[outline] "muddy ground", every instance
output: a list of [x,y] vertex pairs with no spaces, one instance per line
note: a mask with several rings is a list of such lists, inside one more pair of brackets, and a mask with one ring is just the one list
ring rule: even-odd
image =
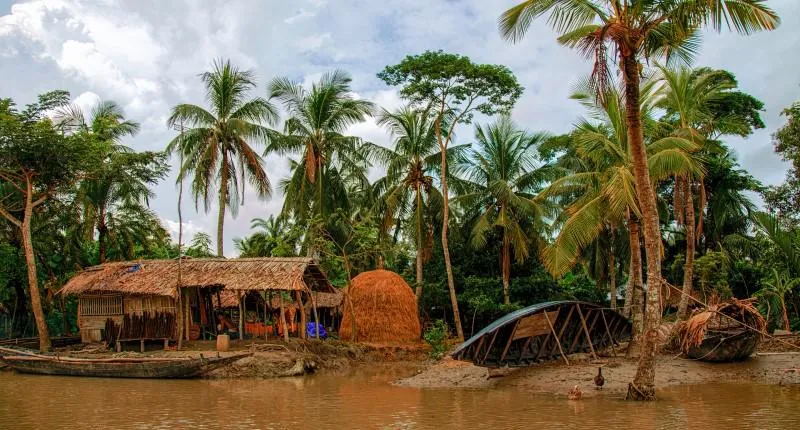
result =
[[[628,384],[634,377],[637,365],[637,359],[622,357],[604,357],[594,360],[583,354],[577,354],[569,357],[570,367],[561,362],[552,362],[524,368],[512,369],[488,369],[449,359],[419,369],[416,375],[397,381],[396,385],[425,388],[474,388],[515,387],[525,391],[550,394],[566,397],[568,392],[576,385],[582,390],[584,397],[599,396],[621,397],[627,392]],[[800,384],[800,352],[763,352],[755,355],[745,362],[737,363],[707,363],[665,354],[660,355],[657,359],[656,372],[656,386],[660,388],[684,384],[735,382],[750,382],[787,385]],[[601,366],[605,384],[602,390],[596,390],[593,380]]]

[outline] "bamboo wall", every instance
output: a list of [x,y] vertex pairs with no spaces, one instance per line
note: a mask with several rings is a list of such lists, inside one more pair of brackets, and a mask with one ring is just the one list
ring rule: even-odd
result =
[[117,324],[121,324],[125,315],[132,316],[140,316],[146,313],[153,315],[160,313],[175,314],[175,300],[169,297],[150,295],[125,296],[116,294],[101,295],[97,294],[88,294],[79,296],[78,315],[78,324],[83,342],[88,343],[102,341],[107,319],[111,319]]

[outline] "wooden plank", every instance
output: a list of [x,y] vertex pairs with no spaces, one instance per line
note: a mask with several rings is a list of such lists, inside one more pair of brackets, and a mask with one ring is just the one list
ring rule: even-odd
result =
[[[576,306],[571,306],[567,316],[558,333],[556,339],[559,340],[559,347],[560,345],[560,340],[562,337],[564,332],[568,326],[569,323],[573,314],[575,307]],[[552,355],[553,349],[556,345],[552,346],[548,352],[548,356]]]
[[612,352],[615,358],[617,356],[616,351],[614,345],[614,339],[611,335],[607,321],[604,314],[606,312],[603,310],[601,310],[601,314],[605,328],[606,333],[608,336],[610,340],[611,344]]
[[489,354],[497,336],[497,335],[501,328],[499,328],[495,330],[491,340],[488,346],[485,354],[482,360],[481,359],[481,363],[484,363]]
[[514,336],[520,324],[520,320],[517,320],[502,353],[500,359],[501,362],[504,361],[510,346],[514,339]]
[[[545,318],[542,312],[519,319],[517,327],[513,339],[515,340],[520,338],[540,336],[546,334],[550,331]],[[551,320],[556,320],[559,310],[548,312],[548,313]]]
[[545,313],[545,317],[553,335],[555,336],[555,340],[561,355],[567,365],[569,366],[569,362],[561,346],[558,336],[556,333],[552,323],[549,318],[547,314],[548,313]]
[[595,359],[597,359],[597,356],[593,346],[591,336],[584,317],[579,304],[575,306],[577,306],[578,314],[580,318],[582,325],[584,329],[584,333],[588,341],[591,352]]
[[484,343],[486,338],[486,336],[482,336],[479,341],[477,346],[473,352],[472,357],[473,360],[477,360],[477,358]]

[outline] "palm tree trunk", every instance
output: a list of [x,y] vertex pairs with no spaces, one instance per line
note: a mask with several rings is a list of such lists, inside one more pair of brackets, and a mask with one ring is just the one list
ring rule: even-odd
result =
[[616,273],[616,265],[614,253],[612,248],[609,254],[609,283],[610,305],[611,309],[616,310],[617,306],[617,296]]
[[626,304],[629,308],[629,315],[632,321],[632,341],[635,345],[639,342],[643,329],[643,321],[642,266],[640,242],[640,228],[638,220],[634,219],[631,216],[628,221],[629,237],[629,244],[631,256],[629,275],[629,292],[626,296]]
[[227,166],[227,153],[223,149],[221,171],[220,176],[219,207],[217,229],[217,257],[224,257],[224,243],[223,239],[224,223],[226,208],[228,187],[229,173]]
[[505,232],[503,237],[502,260],[502,277],[503,289],[504,303],[506,306],[510,305],[510,242]]
[[422,202],[420,186],[417,183],[416,188],[416,203],[417,215],[416,219],[417,229],[416,260],[416,290],[415,292],[418,303],[421,296],[423,288],[423,250],[422,227],[422,208],[421,206]]
[[441,239],[442,244],[449,291],[458,340],[463,342],[464,336],[455,288],[449,249],[448,235],[449,221],[449,205],[447,175],[447,145],[442,143],[441,128],[441,118],[437,118],[436,129],[437,137],[439,141],[441,152],[441,173],[440,177],[441,181],[443,201],[443,217]]
[[645,329],[637,371],[633,382],[629,384],[628,399],[637,400],[653,400],[655,396],[654,376],[655,354],[657,339],[657,329],[661,321],[660,289],[661,285],[661,255],[660,251],[661,241],[659,221],[654,192],[649,175],[646,151],[644,147],[640,108],[640,78],[639,65],[634,50],[628,47],[623,47],[622,59],[626,98],[626,117],[628,141],[631,148],[637,196],[644,222],[644,239],[646,252],[648,280],[647,306],[645,312]]
[[37,272],[31,235],[31,226],[33,207],[32,197],[33,187],[30,178],[26,178],[26,187],[24,211],[24,217],[21,224],[22,242],[26,264],[26,269],[29,287],[30,302],[32,311],[35,319],[41,351],[49,351],[51,344],[48,329],[42,305],[38,282]]
[[107,247],[107,231],[108,231],[105,220],[105,210],[101,210],[99,214],[98,225],[98,245],[99,263],[106,263]]
[[684,268],[684,274],[682,294],[679,303],[677,315],[679,320],[685,319],[688,313],[688,302],[692,292],[693,270],[693,266],[696,242],[695,235],[695,215],[693,201],[691,193],[691,181],[687,180],[684,183],[685,217],[686,247],[686,258]]

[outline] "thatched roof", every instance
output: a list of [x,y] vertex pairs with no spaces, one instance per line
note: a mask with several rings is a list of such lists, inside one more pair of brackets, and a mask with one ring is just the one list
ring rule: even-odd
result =
[[[338,307],[342,304],[344,296],[343,292],[338,289],[333,289],[336,290],[332,293],[320,292],[315,291],[311,293],[314,297],[314,302],[318,308],[334,308]],[[305,306],[311,306],[311,302],[307,302]]]
[[[223,287],[228,290],[282,290],[291,291],[311,289],[315,291],[334,292],[333,288],[315,261],[310,258],[299,257],[295,258],[252,258],[230,259],[219,258],[183,259],[181,266],[181,287]],[[136,261],[107,263],[89,268],[75,275],[59,292],[65,294],[106,293],[147,294],[176,297],[178,266],[178,260],[142,260]]]
[[[223,289],[220,293],[220,302],[222,308],[237,308],[239,305],[240,296],[243,291],[227,290]],[[277,294],[272,297],[270,303],[267,304],[270,309],[279,309],[281,305],[280,302],[280,298]],[[293,300],[287,300],[285,299],[283,303],[283,307],[296,307],[296,302]],[[213,299],[214,306],[217,306],[217,301]]]

